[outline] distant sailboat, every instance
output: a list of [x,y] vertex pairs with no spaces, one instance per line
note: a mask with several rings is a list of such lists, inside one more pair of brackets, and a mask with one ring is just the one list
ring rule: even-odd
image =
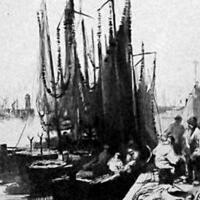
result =
[[190,117],[195,116],[197,117],[198,121],[200,121],[200,87],[198,83],[196,83],[193,88],[192,91],[187,98],[185,106],[182,110],[183,118],[184,122],[186,123],[186,122]]
[[183,120],[185,124],[189,118],[193,116],[197,117],[199,123],[200,119],[200,84],[199,84],[197,71],[198,61],[194,61],[194,85],[191,92],[186,98],[185,101],[185,105],[183,109],[182,108]]

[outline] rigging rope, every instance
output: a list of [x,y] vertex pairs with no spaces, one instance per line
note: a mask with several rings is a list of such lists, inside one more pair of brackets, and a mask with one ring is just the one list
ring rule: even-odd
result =
[[27,125],[28,119],[27,120],[23,128],[19,138],[15,146],[16,149],[19,144],[23,135],[25,129]]
[[61,49],[60,42],[61,44],[60,39],[60,29],[58,26],[57,31],[57,54],[58,52],[57,59],[57,69],[58,67],[57,72],[57,79],[56,84],[58,85],[61,78],[61,84],[63,84],[63,79],[62,64],[61,53]]
[[[47,69],[46,68],[46,64],[44,56],[45,55],[44,52],[45,48],[44,39],[47,39],[45,38],[44,34],[44,29],[43,32],[43,33],[40,33],[40,38],[41,36],[42,40],[41,42],[43,46],[41,47],[42,63],[41,62],[42,73],[41,73],[43,84],[46,90],[49,95],[55,98],[61,98],[65,93],[65,91],[67,88],[69,80],[67,80],[66,86],[64,90],[63,87],[60,93],[61,94],[56,94],[56,96],[53,92],[53,89],[47,86],[47,80],[46,73]],[[58,78],[60,73],[61,79],[62,81],[62,77],[61,56],[61,50],[59,44],[60,46],[60,40],[59,29],[57,33],[58,47]],[[44,28],[45,30],[47,35],[46,37],[48,37],[48,24],[44,24],[44,22],[43,23],[43,30]],[[44,21],[44,19],[44,14],[42,11],[42,15]],[[55,84],[57,83],[52,83],[51,81],[51,84]],[[70,80],[70,76],[69,74],[69,78]],[[47,22],[47,19],[46,20]]]
[[[76,31],[77,30],[83,17],[82,16],[82,15],[80,14],[79,17],[78,21],[75,27]],[[80,13],[82,13],[82,0],[79,0],[79,13]]]

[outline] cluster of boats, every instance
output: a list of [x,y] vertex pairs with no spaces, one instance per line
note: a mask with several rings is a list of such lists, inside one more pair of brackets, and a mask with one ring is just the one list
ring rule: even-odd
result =
[[[98,22],[97,45],[95,41],[92,29],[91,34],[91,50],[89,46],[83,19],[82,22],[83,58],[77,52],[79,45],[76,40],[75,16],[91,17],[81,11],[75,11],[73,0],[68,0],[57,28],[57,62],[53,57],[46,2],[42,0],[41,9],[37,14],[39,29],[39,46],[40,50],[39,57],[39,88],[36,103],[42,127],[47,136],[47,146],[51,149],[51,133],[57,133],[55,151],[44,152],[42,138],[39,145],[41,149],[36,154],[32,149],[32,144],[29,150],[13,151],[6,158],[16,165],[11,168],[19,178],[16,184],[7,188],[7,192],[15,193],[28,192],[32,196],[44,196],[53,195],[55,199],[64,199],[68,197],[72,199],[103,199],[107,198],[114,199],[121,199],[132,185],[139,174],[139,167],[134,172],[131,177],[120,174],[111,174],[107,173],[89,179],[76,177],[76,173],[82,168],[83,164],[90,161],[100,150],[104,144],[109,144],[112,154],[119,151],[124,161],[126,154],[126,145],[131,139],[138,146],[141,154],[140,160],[143,164],[138,166],[144,167],[150,152],[157,144],[157,138],[154,115],[155,109],[155,99],[154,95],[156,72],[156,52],[145,52],[143,43],[141,53],[134,55],[132,51],[131,30],[131,0],[126,0],[119,28],[116,27],[115,0],[109,0],[98,9]],[[108,18],[109,30],[104,46],[102,40],[102,21],[101,11],[105,6],[109,6],[110,14]],[[145,56],[154,56],[152,71],[146,76]],[[135,67],[140,65],[140,69],[136,73]],[[64,31],[60,29],[63,22]],[[83,66],[79,63],[83,60]],[[89,71],[93,71],[92,77]],[[138,59],[137,64],[133,62]],[[120,187],[120,190],[113,189]],[[5,171],[10,171],[3,167]],[[95,61],[98,56],[98,62]],[[23,189],[19,189],[21,185]]]
[[[115,0],[108,0],[98,10],[98,24],[97,43],[96,45],[92,29],[91,34],[91,50],[89,46],[83,19],[82,24],[83,58],[76,52],[80,44],[76,41],[75,16],[91,17],[81,11],[75,11],[73,0],[67,0],[63,14],[57,28],[57,61],[53,56],[46,3],[42,0],[41,10],[37,13],[39,29],[39,45],[40,49],[39,60],[39,87],[36,104],[42,127],[47,137],[47,147],[51,149],[52,133],[57,133],[54,150],[44,151],[41,139],[39,152],[35,152],[31,149],[24,151],[11,151],[8,156],[2,153],[1,157],[9,160],[14,166],[9,170],[2,164],[2,172],[10,173],[14,171],[19,176],[17,184],[8,187],[6,192],[15,193],[28,192],[33,198],[51,196],[56,200],[69,199],[111,199],[115,200],[125,198],[126,200],[135,199],[136,189],[131,189],[125,197],[128,191],[137,179],[140,173],[147,171],[148,167],[151,163],[152,149],[158,144],[158,136],[155,123],[156,104],[154,95],[156,74],[156,52],[145,52],[143,43],[141,53],[133,54],[131,36],[133,35],[131,29],[131,0],[126,0],[119,28],[116,27]],[[127,152],[126,145],[132,139],[141,156],[130,174],[124,173],[106,173],[88,178],[78,177],[77,173],[82,169],[83,165],[97,156],[104,144],[108,144],[113,155],[119,151],[124,163]],[[110,12],[108,19],[109,28],[108,41],[105,36],[105,45],[103,45],[102,32],[101,11],[105,6],[109,6]],[[147,75],[145,56],[154,56],[152,71]],[[62,22],[64,30],[60,31]],[[83,59],[83,66],[79,63]],[[88,72],[92,70],[94,74]],[[151,174],[154,179],[156,176]],[[98,56],[98,62],[95,61]],[[64,39],[64,43],[60,42]]]

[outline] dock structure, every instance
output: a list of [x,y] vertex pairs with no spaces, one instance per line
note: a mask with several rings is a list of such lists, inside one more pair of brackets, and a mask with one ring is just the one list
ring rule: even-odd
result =
[[167,184],[159,184],[158,172],[154,171],[153,172],[141,173],[140,175],[130,189],[123,199],[124,200],[146,200],[161,199],[166,200],[171,199],[169,200],[185,199],[189,199],[189,197],[191,197],[196,200],[200,197],[200,185],[191,184],[184,182],[184,180],[180,177],[174,181],[173,185]]

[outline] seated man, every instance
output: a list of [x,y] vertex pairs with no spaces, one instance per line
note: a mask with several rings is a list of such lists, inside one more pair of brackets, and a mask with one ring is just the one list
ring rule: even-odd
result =
[[173,182],[175,167],[178,162],[180,159],[180,157],[176,155],[173,145],[174,144],[174,140],[173,136],[169,136],[166,141],[161,141],[158,145],[153,151],[153,153],[155,156],[155,164],[156,166],[159,170],[159,179],[160,183],[172,184]]
[[127,152],[126,159],[126,163],[124,167],[124,171],[128,172],[126,173],[131,173],[139,158],[139,151],[132,149],[128,149]]
[[78,177],[91,176],[99,176],[104,174],[108,170],[107,163],[110,157],[109,148],[109,146],[108,145],[104,145],[104,148],[102,152],[96,157],[88,163],[87,162],[84,166],[83,164],[83,170],[79,171],[77,174]]

